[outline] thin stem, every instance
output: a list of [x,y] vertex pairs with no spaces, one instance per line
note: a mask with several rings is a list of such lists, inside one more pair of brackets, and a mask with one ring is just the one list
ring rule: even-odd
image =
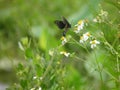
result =
[[88,49],[86,42],[85,45],[84,43],[85,49],[90,56],[90,53]]
[[120,77],[119,72],[120,74],[120,68],[118,54],[116,60],[117,58],[117,66],[118,78],[116,87],[120,87]]
[[99,70],[101,82],[103,86],[103,82],[102,73],[99,63],[97,59],[96,52],[95,54],[95,58],[98,70]]
[[114,80],[118,81],[116,77],[114,77],[111,73],[104,69],[103,69],[105,73],[112,77]]
[[45,77],[48,73],[52,65],[54,59],[54,55],[53,55],[48,66],[47,67],[47,68],[42,77],[44,80]]
[[120,69],[119,66],[120,68],[119,64],[119,60],[117,55],[117,66],[118,74],[120,71]]
[[81,43],[77,42],[74,38],[71,39],[77,44],[83,48],[86,48],[81,45],[79,44]]
[[106,37],[103,38],[105,42],[105,46],[106,45],[111,49],[113,53],[117,55],[119,58],[120,56],[118,54],[118,53],[110,43],[109,45],[109,42],[104,38]]
[[86,63],[88,62],[83,59],[77,56],[74,56],[74,58],[77,58],[74,60],[78,61],[76,59],[80,60],[81,61]]
[[116,81],[116,79],[115,78],[116,82],[116,87],[119,88],[120,88],[120,74],[119,76],[120,71],[120,67],[119,60],[120,56],[118,51],[116,50],[115,49],[111,44],[110,45],[108,41],[107,43],[107,40],[105,38],[104,36],[105,45],[106,44],[111,50],[111,52],[114,52],[112,54],[117,56],[116,59],[117,64],[116,62],[118,76]]
[[[74,56],[76,62],[78,60],[88,64],[89,65],[94,68],[94,66],[93,65],[89,63],[85,60],[84,59],[77,56]],[[77,59],[77,60],[76,61],[76,59]]]
[[84,44],[84,47],[78,42],[74,39],[72,38],[73,41],[81,47],[85,49],[89,55],[90,53],[87,48],[87,46],[88,45]]

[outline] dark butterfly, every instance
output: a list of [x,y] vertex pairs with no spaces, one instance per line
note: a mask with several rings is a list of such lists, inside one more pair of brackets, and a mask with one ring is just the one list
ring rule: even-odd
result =
[[66,32],[67,32],[70,27],[71,29],[71,26],[65,17],[62,17],[63,20],[55,20],[55,24],[59,27],[57,28],[64,29],[63,34],[63,36],[66,36]]

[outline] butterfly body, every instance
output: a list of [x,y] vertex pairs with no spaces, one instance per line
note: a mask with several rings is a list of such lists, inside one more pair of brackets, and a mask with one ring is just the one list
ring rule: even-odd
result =
[[58,27],[58,28],[63,29],[65,28],[65,23],[64,25],[63,21],[56,20],[55,23]]
[[69,30],[67,29],[72,27],[71,26],[67,20],[67,18],[66,20],[63,16],[62,19],[64,20],[55,20],[55,24],[59,27],[57,28],[64,29],[63,34],[63,36],[66,36],[66,32]]

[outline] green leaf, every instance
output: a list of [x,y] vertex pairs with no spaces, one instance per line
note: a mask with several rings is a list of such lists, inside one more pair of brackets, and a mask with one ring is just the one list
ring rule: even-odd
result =
[[33,58],[33,52],[31,48],[27,48],[25,52],[25,56],[28,58]]
[[21,80],[20,85],[21,83],[22,88],[25,90],[25,89],[27,86],[27,80]]

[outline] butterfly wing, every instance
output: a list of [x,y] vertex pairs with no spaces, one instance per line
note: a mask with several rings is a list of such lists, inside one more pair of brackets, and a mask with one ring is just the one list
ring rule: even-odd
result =
[[55,20],[55,24],[59,27],[57,28],[64,29],[63,34],[62,32],[63,36],[66,36],[66,34],[69,28],[71,28],[71,24],[67,21],[68,20],[64,18],[66,17],[62,17],[63,21],[57,20]]
[[57,20],[55,20],[55,24],[59,27],[57,28],[64,29],[65,27],[65,23],[64,25],[63,21]]
[[61,17],[63,18],[63,22],[66,26],[66,28],[71,28],[71,24],[69,23],[65,17]]

